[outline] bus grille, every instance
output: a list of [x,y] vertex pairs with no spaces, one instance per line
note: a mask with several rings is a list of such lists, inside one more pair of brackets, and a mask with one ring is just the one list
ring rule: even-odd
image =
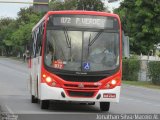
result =
[[[87,89],[94,89],[100,87],[96,85],[84,85],[84,88]],[[66,87],[79,88],[78,85],[79,84],[64,84],[65,88]]]
[[69,96],[74,97],[92,97],[94,94],[94,92],[88,92],[74,91],[68,91]]
[[63,75],[58,75],[59,77],[66,81],[77,82],[97,82],[107,77],[108,76],[77,76]]

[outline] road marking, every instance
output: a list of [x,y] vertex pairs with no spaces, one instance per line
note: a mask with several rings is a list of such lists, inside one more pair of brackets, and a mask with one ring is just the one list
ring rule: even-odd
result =
[[18,120],[18,115],[15,115],[11,109],[6,105],[2,106],[4,107],[4,110],[2,110],[2,115],[3,113],[2,120]]
[[14,114],[14,112],[7,106],[9,105],[5,105],[5,107],[7,110],[7,112],[11,113],[9,114]]

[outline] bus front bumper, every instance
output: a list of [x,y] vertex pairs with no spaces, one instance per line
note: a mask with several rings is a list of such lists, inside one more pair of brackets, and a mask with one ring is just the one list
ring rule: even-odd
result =
[[[93,97],[72,97],[68,96],[63,88],[51,87],[44,83],[41,83],[39,96],[40,98],[40,100],[56,100],[63,101],[84,102],[119,102],[120,94],[120,90],[121,86],[116,86],[115,88],[111,89],[105,89],[99,90],[95,96]],[[65,97],[61,94],[64,93]],[[100,97],[100,98],[98,97],[99,95]]]

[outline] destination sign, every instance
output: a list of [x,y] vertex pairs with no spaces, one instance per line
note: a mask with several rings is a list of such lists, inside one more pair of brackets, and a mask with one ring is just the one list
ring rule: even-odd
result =
[[73,27],[88,28],[93,28],[106,29],[104,28],[113,29],[115,26],[115,24],[118,24],[117,19],[116,19],[112,17],[95,16],[87,15],[54,15],[52,18],[52,24],[55,26]]

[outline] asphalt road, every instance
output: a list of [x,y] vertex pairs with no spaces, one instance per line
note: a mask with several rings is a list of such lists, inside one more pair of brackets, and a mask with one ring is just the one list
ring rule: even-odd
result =
[[[34,104],[30,102],[30,96],[27,85],[27,81],[29,78],[27,65],[22,61],[17,61],[12,59],[6,58],[0,58],[0,107],[1,111],[6,112],[4,111],[14,114],[21,114],[26,115],[25,118],[28,119],[37,119],[41,120],[45,119],[47,120],[55,118],[55,120],[60,119],[64,119],[69,120],[73,119],[80,120],[85,118],[85,119],[89,120],[94,119],[92,118],[97,119],[97,114],[101,114],[100,110],[99,109],[99,105],[97,102],[96,105],[90,106],[86,105],[70,104],[71,103],[57,105],[56,107],[51,104],[50,108],[47,110],[41,110],[39,104]],[[111,107],[109,112],[105,113],[103,112],[102,114],[126,114],[130,113],[141,114],[152,114],[156,113],[160,114],[160,90],[156,90],[139,87],[136,87],[128,85],[123,85],[121,94],[120,101],[119,103],[111,103]],[[22,115],[18,117],[22,119],[20,120],[25,120]],[[78,113],[78,118],[77,116]]]

